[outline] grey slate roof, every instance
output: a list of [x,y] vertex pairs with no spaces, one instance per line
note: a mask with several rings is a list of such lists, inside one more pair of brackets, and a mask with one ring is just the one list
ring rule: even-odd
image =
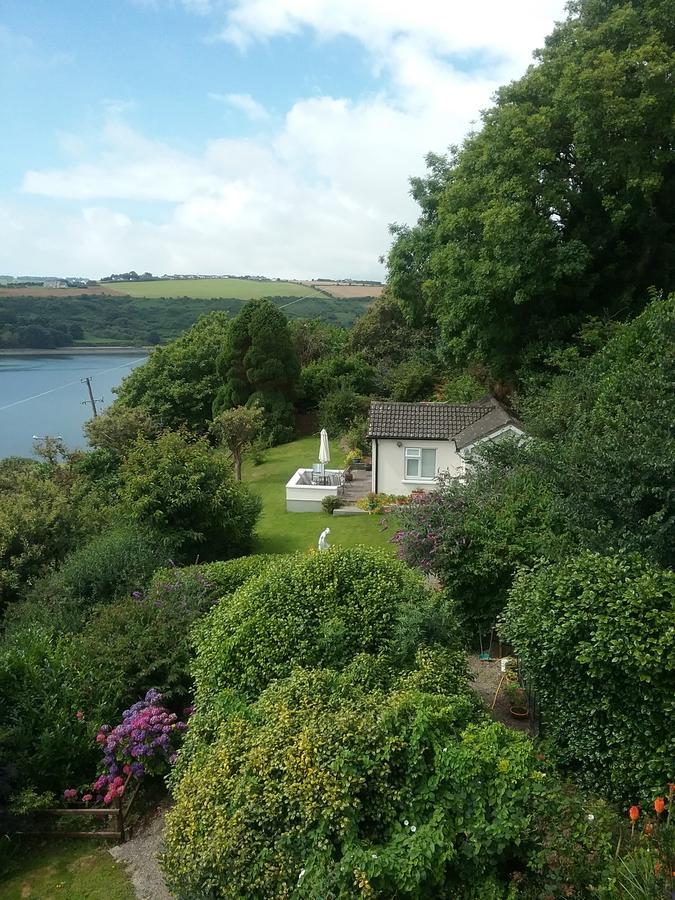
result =
[[512,424],[524,432],[524,427],[494,398],[489,396],[470,404],[452,404],[436,402],[399,402],[375,401],[371,403],[367,434],[372,438],[444,440],[455,440],[459,450],[479,439],[485,437],[507,424]]
[[486,438],[506,425],[510,425],[524,432],[526,427],[516,418],[509,413],[499,402],[495,400],[495,405],[489,407],[488,413],[453,436],[458,452],[479,440]]

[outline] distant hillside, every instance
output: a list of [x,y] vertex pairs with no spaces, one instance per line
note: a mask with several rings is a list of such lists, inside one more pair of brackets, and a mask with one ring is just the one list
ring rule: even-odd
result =
[[[141,346],[166,342],[176,337],[193,324],[198,317],[213,310],[224,310],[234,317],[240,310],[245,300],[232,298],[164,297],[149,298],[124,296],[111,292],[97,293],[61,290],[33,292],[15,289],[0,292],[0,348],[42,349],[81,344]],[[352,299],[336,299],[317,292],[308,292],[306,287],[295,285],[300,296],[279,296],[271,298],[291,318],[316,318],[331,324],[348,327],[363,313],[372,300],[368,298]],[[282,286],[278,283],[267,283],[267,287]],[[160,282],[169,285],[176,282]]]

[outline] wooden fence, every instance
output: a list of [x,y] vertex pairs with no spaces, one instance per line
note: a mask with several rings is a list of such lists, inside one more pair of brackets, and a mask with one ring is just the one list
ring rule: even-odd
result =
[[[90,808],[86,807],[72,808],[55,808],[42,810],[36,815],[50,817],[74,817],[76,821],[84,817],[113,820],[106,829],[81,830],[68,830],[54,829],[15,831],[16,834],[47,835],[62,837],[92,837],[114,839],[123,844],[132,832],[128,822],[129,814],[140,787],[139,780],[128,798],[124,795],[117,798],[111,806],[104,808]],[[125,783],[126,789],[130,775]]]

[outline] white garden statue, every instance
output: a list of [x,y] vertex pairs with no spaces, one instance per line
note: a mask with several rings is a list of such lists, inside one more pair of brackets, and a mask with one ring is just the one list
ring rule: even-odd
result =
[[318,550],[326,550],[330,548],[330,545],[328,544],[327,537],[330,533],[330,529],[328,526],[320,535],[318,543]]

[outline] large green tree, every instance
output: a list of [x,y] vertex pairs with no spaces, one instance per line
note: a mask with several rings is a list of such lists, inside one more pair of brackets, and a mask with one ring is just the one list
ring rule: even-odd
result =
[[633,321],[616,326],[606,344],[585,359],[573,346],[558,356],[560,371],[546,388],[531,395],[525,409],[526,421],[541,440],[533,443],[534,462],[544,479],[553,480],[560,495],[568,498],[570,519],[593,535],[593,546],[602,550],[614,546],[637,549],[666,567],[675,563],[675,483],[673,479],[675,402],[675,294],[663,299],[656,299]]
[[430,311],[439,321],[448,358],[455,362],[483,361],[498,375],[509,375],[557,341],[565,341],[588,315],[628,316],[641,309],[649,286],[671,290],[674,271],[675,164],[672,153],[675,100],[671,76],[675,62],[672,5],[665,0],[617,1],[611,0],[579,0],[570,5],[568,19],[556,28],[524,77],[498,91],[495,105],[483,115],[483,127],[445,160],[432,156],[428,181],[413,183],[413,194],[423,207],[419,224],[411,229],[400,228],[389,258],[390,284],[412,315],[419,318]]
[[226,313],[214,312],[201,318],[183,335],[165,346],[154,349],[147,362],[137,368],[125,379],[117,391],[120,403],[126,407],[139,408],[162,427],[171,429],[185,426],[194,431],[205,432],[211,417],[211,406],[222,381],[216,370],[216,360],[226,343],[231,325]]
[[285,316],[269,299],[251,300],[233,321],[226,343],[217,361],[217,367],[222,383],[213,404],[213,415],[237,406],[258,403],[266,413],[266,438],[272,444],[290,438],[293,428],[293,411],[291,403],[300,367],[292,336]]

